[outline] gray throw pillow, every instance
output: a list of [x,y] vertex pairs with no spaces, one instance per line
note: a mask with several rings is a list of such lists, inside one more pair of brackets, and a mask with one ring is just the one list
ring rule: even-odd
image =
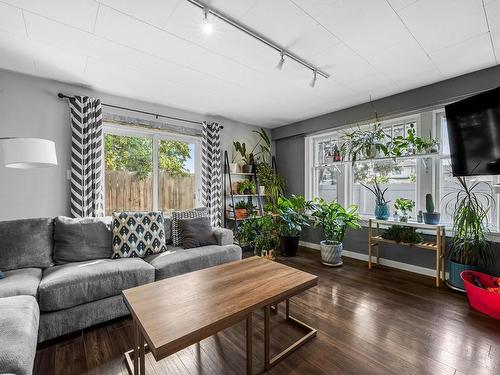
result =
[[180,232],[179,221],[183,219],[188,219],[202,217],[209,217],[208,210],[205,206],[200,208],[197,208],[172,212],[172,240],[173,246],[177,247],[182,245],[182,238]]
[[213,230],[210,223],[210,219],[207,217],[198,217],[200,218],[187,219],[183,219],[179,220],[179,224],[183,247],[186,249],[199,247],[204,246],[213,245],[217,245],[218,243],[213,233]]
[[54,250],[53,259],[56,264],[64,264],[70,262],[77,262],[89,260],[108,258],[112,257],[112,243],[111,218],[72,218],[60,216],[55,219],[54,240]]
[[5,271],[22,268],[46,268],[52,266],[53,236],[53,218],[33,218],[0,222],[0,270]]

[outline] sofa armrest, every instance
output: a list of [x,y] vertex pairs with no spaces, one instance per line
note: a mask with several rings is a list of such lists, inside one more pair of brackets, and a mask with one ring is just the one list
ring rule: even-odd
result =
[[233,231],[229,229],[217,227],[213,229],[213,233],[216,238],[217,241],[219,246],[222,246],[229,245],[233,244]]

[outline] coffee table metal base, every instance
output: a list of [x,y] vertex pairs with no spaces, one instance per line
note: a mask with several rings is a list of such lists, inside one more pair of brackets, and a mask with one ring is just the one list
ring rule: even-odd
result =
[[[295,318],[290,315],[290,302],[287,298],[285,301],[286,305],[285,315],[287,321],[295,325],[308,331],[306,335],[275,356],[271,358],[270,347],[270,316],[271,312],[278,313],[278,304],[276,303],[264,307],[264,364],[266,372],[272,367],[299,348],[317,335],[317,330]],[[147,351],[147,344],[145,343],[143,335],[136,321],[134,319],[132,324],[134,340],[134,348],[124,353],[126,365],[128,370],[131,375],[145,375],[145,354]],[[252,312],[246,317],[246,347],[247,375],[253,374],[252,358],[253,336],[253,329]]]

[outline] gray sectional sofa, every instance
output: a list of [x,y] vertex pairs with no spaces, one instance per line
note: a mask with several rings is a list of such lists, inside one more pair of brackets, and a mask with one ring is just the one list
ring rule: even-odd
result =
[[[0,374],[31,374],[37,343],[44,341],[129,314],[121,295],[122,290],[158,280],[232,261],[241,259],[241,248],[233,243],[232,231],[215,227],[214,232],[218,245],[187,249],[169,245],[166,252],[148,256],[144,259],[134,258],[111,259],[112,252],[111,241],[112,235],[108,219],[72,219],[59,217],[54,219],[48,218],[17,220],[0,222],[0,271],[4,272],[6,278],[0,279]],[[165,219],[166,235],[170,234],[171,220]]]

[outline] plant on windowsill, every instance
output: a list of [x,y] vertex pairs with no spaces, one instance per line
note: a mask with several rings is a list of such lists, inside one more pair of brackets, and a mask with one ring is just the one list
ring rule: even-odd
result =
[[416,135],[416,129],[411,124],[406,136],[398,136],[393,138],[389,146],[389,154],[394,158],[402,156],[414,155],[426,153],[430,153],[439,146],[439,142],[430,136],[428,141]]
[[309,226],[309,220],[305,213],[306,208],[310,207],[310,202],[306,201],[304,197],[292,195],[291,198],[279,197],[278,202],[279,224],[280,248],[283,256],[296,256],[299,244],[299,241],[301,233],[304,228]]
[[463,282],[460,276],[461,272],[467,270],[474,270],[479,271],[483,267],[490,265],[494,262],[495,257],[490,244],[486,237],[489,232],[487,225],[488,223],[488,213],[494,201],[492,194],[481,190],[483,183],[477,179],[468,183],[464,177],[458,177],[458,188],[451,192],[445,195],[444,199],[455,194],[455,199],[448,202],[446,210],[453,215],[453,230],[454,234],[448,256],[450,262],[448,283],[455,289],[464,290]]
[[372,187],[367,186],[363,183],[359,183],[368,190],[375,195],[376,201],[375,212],[375,218],[381,220],[386,220],[390,217],[390,212],[388,203],[390,202],[385,199],[384,195],[388,188],[386,188],[383,190],[381,189],[377,180],[377,176],[375,176]]
[[440,219],[440,213],[434,211],[434,204],[432,196],[433,195],[429,193],[427,194],[426,195],[426,212],[423,213],[423,218],[425,223],[428,224],[436,225],[439,223]]
[[360,128],[344,135],[345,142],[341,146],[341,153],[349,158],[353,166],[357,160],[366,159],[372,159],[377,157],[377,153],[386,156],[390,153],[386,143],[387,135],[378,123],[374,125],[372,129],[364,130]]
[[312,216],[314,220],[314,225],[322,228],[325,240],[320,242],[321,248],[321,262],[326,265],[331,266],[342,266],[342,252],[343,246],[342,241],[343,241],[347,228],[356,229],[362,228],[359,223],[361,219],[357,211],[359,206],[352,205],[347,208],[342,207],[338,202],[327,202],[321,198],[316,198],[312,203]]
[[399,243],[402,242],[410,244],[414,244],[422,242],[423,238],[417,231],[416,233],[416,228],[397,225],[393,225],[387,229],[382,233],[382,238],[394,241]]
[[409,212],[411,212],[415,206],[415,202],[413,200],[404,198],[397,198],[394,205],[395,209],[399,212],[399,221],[402,222],[407,222],[409,217]]

